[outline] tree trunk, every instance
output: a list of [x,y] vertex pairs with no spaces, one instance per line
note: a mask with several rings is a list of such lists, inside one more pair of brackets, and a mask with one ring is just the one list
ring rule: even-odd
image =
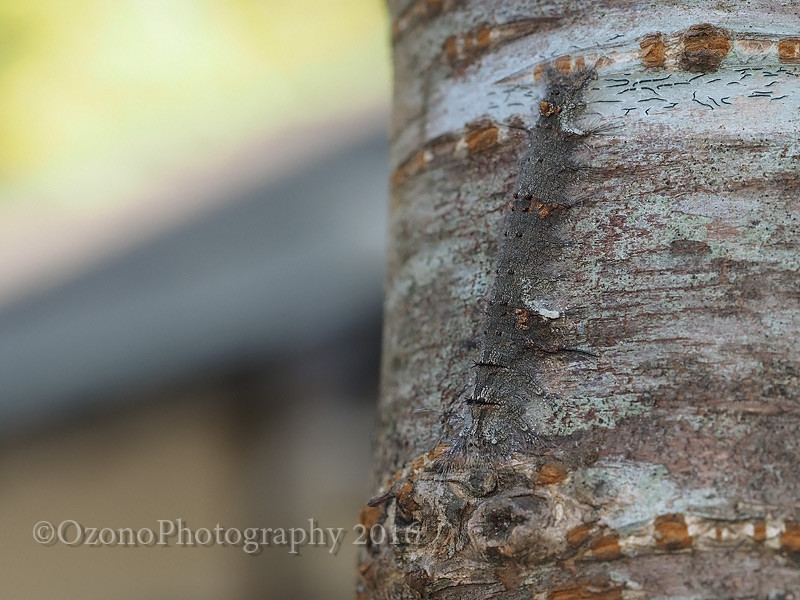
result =
[[499,0],[393,0],[392,9],[395,75],[391,231],[375,497],[360,515],[369,536],[360,567],[359,598],[549,598],[800,598],[800,388],[798,381],[800,193],[800,20],[792,2],[538,2]]

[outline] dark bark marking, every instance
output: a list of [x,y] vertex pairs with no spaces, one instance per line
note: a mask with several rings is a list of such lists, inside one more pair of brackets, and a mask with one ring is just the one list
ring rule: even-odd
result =
[[673,240],[670,244],[670,253],[677,255],[684,255],[690,258],[700,257],[711,253],[711,249],[707,242],[701,241],[677,239],[679,240]]

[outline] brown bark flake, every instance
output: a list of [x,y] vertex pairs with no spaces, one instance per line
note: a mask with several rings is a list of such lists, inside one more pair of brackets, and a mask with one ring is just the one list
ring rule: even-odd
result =
[[368,530],[383,519],[385,512],[385,507],[381,506],[373,507],[365,505],[360,512],[359,519],[360,524],[364,526]]
[[545,463],[540,469],[538,473],[537,483],[541,485],[546,485],[559,483],[565,479],[567,475],[566,471],[562,466],[555,463]]
[[763,543],[766,538],[766,523],[762,521],[754,524],[753,537],[754,541],[759,543]]
[[480,127],[476,127],[468,132],[465,140],[470,154],[472,154],[486,150],[493,147],[497,143],[498,137],[498,130],[497,126],[491,124]]
[[609,532],[595,538],[590,542],[589,547],[591,551],[591,555],[598,560],[605,561],[614,560],[622,556],[622,550],[619,541],[619,535],[615,532]]
[[666,514],[656,518],[654,525],[656,541],[656,546],[661,549],[671,551],[683,549],[691,547],[692,543],[692,538],[688,532],[688,527],[683,514]]
[[796,553],[800,552],[800,523],[792,521],[787,521],[785,524],[784,530],[780,538],[780,546],[783,551],[792,553]]
[[522,37],[530,35],[547,26],[551,26],[557,19],[544,17],[543,18],[518,20],[493,26],[484,25],[461,34],[448,37],[444,44],[443,52],[445,61],[453,67],[462,69],[468,65],[478,60],[488,52]]
[[680,60],[680,65],[685,71],[703,73],[716,71],[732,47],[729,34],[724,30],[708,24],[701,24],[690,27],[682,36],[683,50]]
[[547,596],[548,600],[622,600],[622,587],[610,581],[604,580],[595,580],[591,579],[575,581],[563,584],[556,589],[551,591]]
[[800,63],[800,38],[784,38],[778,41],[778,56],[781,63]]
[[643,65],[648,68],[663,67],[665,62],[665,47],[664,36],[660,33],[646,35],[640,42],[640,47],[642,51],[641,56]]
[[568,55],[557,57],[554,62],[554,68],[559,71],[563,73],[570,73],[572,70],[572,58]]
[[574,548],[580,547],[588,538],[591,532],[591,526],[584,524],[582,524],[575,527],[568,532],[566,536],[567,543]]
[[419,510],[420,506],[413,498],[414,488],[412,481],[406,481],[399,490],[397,497],[397,506],[401,517],[408,521],[413,520],[413,512]]
[[420,149],[393,172],[391,182],[393,186],[399,185],[409,178],[425,170],[427,162],[427,157],[425,149]]

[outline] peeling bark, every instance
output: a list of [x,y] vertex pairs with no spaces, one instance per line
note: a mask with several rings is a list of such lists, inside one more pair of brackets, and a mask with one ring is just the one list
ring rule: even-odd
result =
[[800,330],[800,141],[800,17],[791,2],[557,3],[463,0],[397,0],[390,3],[394,21],[395,95],[390,255],[379,424],[376,443],[376,496],[360,514],[364,526],[391,534],[371,539],[360,561],[359,599],[446,598],[800,598],[800,365],[795,348]]

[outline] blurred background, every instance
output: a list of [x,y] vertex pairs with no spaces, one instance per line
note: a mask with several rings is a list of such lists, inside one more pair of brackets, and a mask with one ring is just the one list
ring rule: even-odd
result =
[[[0,532],[0,569],[5,597],[19,599],[150,599],[351,598],[354,590],[357,513],[370,494],[370,444],[377,388],[387,195],[386,138],[389,88],[388,27],[383,0],[70,0],[3,0],[0,4]],[[31,533],[35,522],[74,520],[89,527],[158,529],[157,521],[181,519],[188,528],[305,528],[312,517],[320,526],[346,529],[341,550],[333,556],[327,547],[306,547],[292,556],[286,547],[271,547],[252,557],[236,547],[92,547],[36,544]]]

